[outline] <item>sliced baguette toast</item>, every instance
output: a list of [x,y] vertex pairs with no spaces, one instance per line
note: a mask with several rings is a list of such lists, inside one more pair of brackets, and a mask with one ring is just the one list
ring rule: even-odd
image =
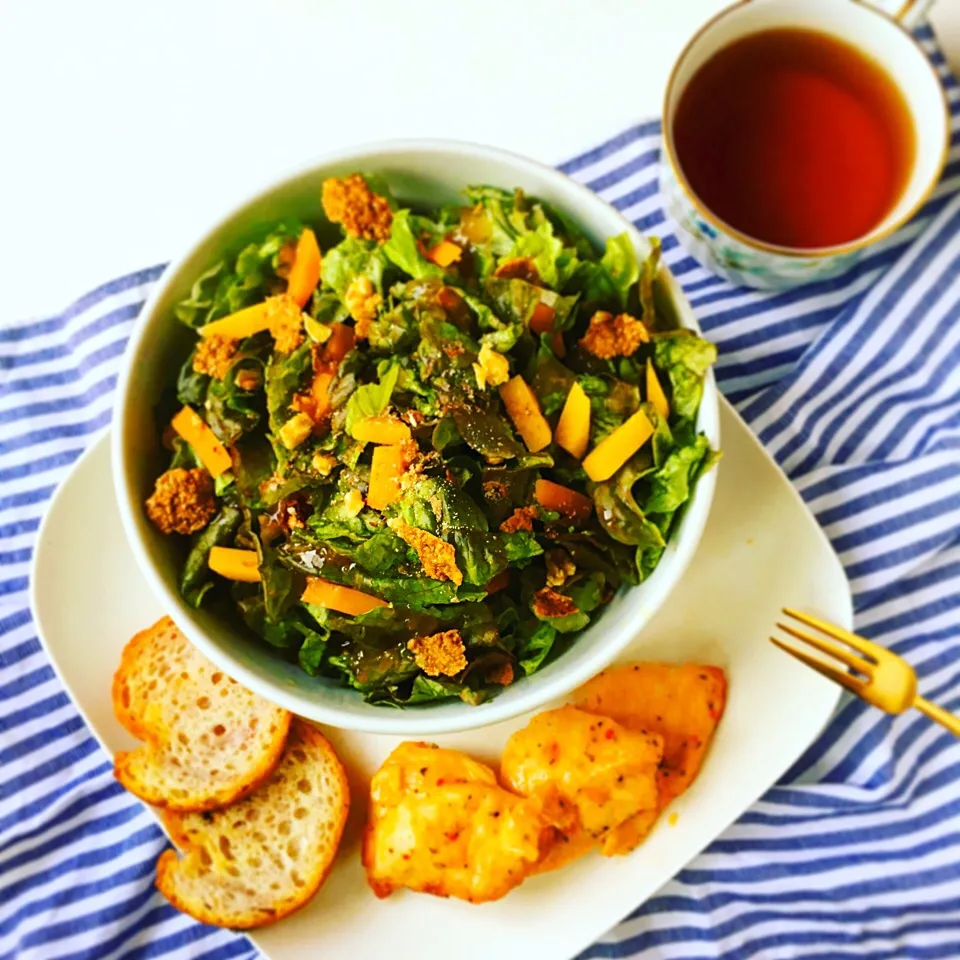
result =
[[247,795],[269,776],[280,759],[292,715],[240,686],[199,653],[167,616],[134,637],[125,648],[113,682],[112,697],[116,717],[131,734],[145,743],[133,751],[116,754],[115,775],[125,788],[150,804],[178,811],[202,811],[223,807]]
[[175,907],[205,923],[236,929],[248,929],[277,921],[305,904],[321,886],[333,862],[349,809],[349,792],[345,773],[335,751],[321,733],[303,720],[294,719],[282,759],[271,777],[245,800],[213,813],[164,813],[164,821],[176,846],[183,851],[182,857],[169,850],[162,854],[157,865],[157,887]]

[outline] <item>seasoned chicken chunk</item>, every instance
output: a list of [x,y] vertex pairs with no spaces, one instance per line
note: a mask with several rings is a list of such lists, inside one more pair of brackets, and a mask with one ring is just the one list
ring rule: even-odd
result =
[[397,747],[372,778],[370,812],[363,845],[363,861],[371,888],[381,898],[402,887],[439,896],[450,896],[477,903],[498,899],[522,882],[541,857],[541,847],[552,835],[542,816],[543,805],[538,798],[523,799],[501,788],[492,769],[456,751],[429,744],[406,742]]
[[573,697],[578,707],[591,713],[610,717],[632,730],[650,731],[663,737],[664,749],[658,776],[661,809],[687,789],[698,774],[708,747],[724,710],[726,698],[726,675],[719,667],[691,663],[683,665],[647,662],[614,667],[589,680]]
[[724,671],[718,667],[696,664],[635,663],[611,668],[589,681],[574,695],[574,702],[583,710],[612,718],[633,731],[648,731],[662,736],[664,744],[663,755],[657,773],[658,807],[651,817],[648,811],[629,819],[604,837],[603,853],[612,854],[628,853],[646,837],[660,812],[674,799],[686,791],[696,778],[725,707],[727,683]]
[[605,854],[604,840],[609,832],[637,815],[656,811],[658,804],[656,774],[664,746],[661,736],[629,730],[612,720],[587,713],[570,705],[535,716],[526,727],[510,736],[501,759],[501,777],[508,787],[525,796],[539,797],[570,813],[566,824],[556,815],[558,843],[542,866],[549,870],[599,844]]

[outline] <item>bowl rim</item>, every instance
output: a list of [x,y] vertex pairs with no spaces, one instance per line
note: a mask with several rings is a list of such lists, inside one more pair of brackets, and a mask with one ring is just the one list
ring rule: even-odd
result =
[[[591,652],[570,668],[538,681],[537,673],[527,680],[527,689],[511,701],[496,697],[477,707],[455,702],[436,707],[390,710],[377,706],[361,713],[349,713],[333,705],[306,700],[297,690],[286,688],[278,680],[265,680],[246,667],[240,659],[208,637],[178,593],[168,586],[150,555],[138,519],[143,505],[127,469],[126,447],[123,442],[131,394],[135,391],[134,362],[151,327],[167,319],[157,313],[157,306],[196,253],[254,203],[318,169],[351,161],[361,166],[366,157],[415,152],[461,156],[511,165],[517,170],[554,181],[558,189],[574,194],[569,205],[598,205],[617,218],[636,245],[649,243],[632,222],[590,189],[551,166],[504,149],[458,140],[439,138],[406,138],[369,142],[324,153],[268,179],[239,198],[167,266],[139,314],[126,347],[118,379],[111,436],[111,464],[116,498],[124,532],[138,565],[151,590],[182,631],[212,662],[257,694],[307,719],[338,728],[380,734],[429,736],[478,728],[516,717],[563,696],[605,668],[629,644],[669,598],[700,543],[713,500],[717,474],[716,467],[698,481],[696,494],[683,519],[679,536],[671,542],[672,576],[662,584],[638,627],[624,627],[603,643],[594,642]],[[718,393],[712,368],[706,378],[697,423],[716,446],[720,443]],[[699,324],[673,273],[661,262],[663,276],[686,328],[701,332]]]

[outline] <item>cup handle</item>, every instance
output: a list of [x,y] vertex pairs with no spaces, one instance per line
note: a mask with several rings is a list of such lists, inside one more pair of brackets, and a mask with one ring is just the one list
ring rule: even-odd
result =
[[933,4],[934,0],[857,0],[875,8],[885,13],[908,29],[912,29],[925,19],[929,10]]

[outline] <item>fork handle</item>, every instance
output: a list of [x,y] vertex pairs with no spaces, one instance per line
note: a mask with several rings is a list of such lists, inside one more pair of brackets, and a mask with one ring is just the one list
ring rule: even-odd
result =
[[922,697],[917,696],[914,701],[913,706],[948,730],[956,736],[960,737],[960,718]]

